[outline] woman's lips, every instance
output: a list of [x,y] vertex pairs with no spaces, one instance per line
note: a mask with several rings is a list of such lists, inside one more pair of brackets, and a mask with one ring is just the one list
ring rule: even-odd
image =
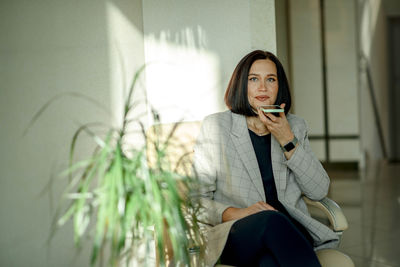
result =
[[259,96],[255,97],[255,98],[260,101],[264,101],[268,99],[270,97],[266,96]]

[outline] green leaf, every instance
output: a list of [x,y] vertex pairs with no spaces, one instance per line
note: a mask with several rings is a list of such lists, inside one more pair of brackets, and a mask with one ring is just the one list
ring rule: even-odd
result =
[[[68,168],[61,174],[70,178],[63,198],[68,201],[67,207],[58,220],[58,225],[64,225],[67,221],[72,220],[74,227],[74,240],[78,246],[84,236],[89,237],[93,244],[90,262],[93,267],[99,260],[102,265],[104,251],[107,250],[106,264],[112,266],[119,266],[121,258],[131,256],[129,248],[143,242],[148,253],[151,240],[155,239],[156,248],[159,253],[161,265],[165,265],[164,248],[167,238],[161,233],[166,232],[174,250],[174,262],[189,265],[188,245],[202,241],[196,219],[197,206],[181,193],[190,191],[192,177],[179,175],[170,161],[170,148],[178,147],[181,151],[185,151],[184,147],[175,135],[178,123],[165,135],[161,133],[162,127],[154,127],[154,140],[148,140],[143,122],[138,119],[128,118],[128,114],[136,107],[133,102],[133,92],[139,78],[140,73],[144,71],[144,65],[135,75],[124,106],[123,124],[121,129],[116,129],[109,127],[106,133],[98,134],[93,127],[98,124],[92,123],[81,125],[75,132],[70,143],[69,160]],[[86,159],[75,162],[75,154],[79,145],[78,140],[82,133],[88,134],[95,146],[93,153]],[[126,130],[129,123],[138,123],[145,142],[143,147],[130,148],[127,141],[128,134]],[[150,148],[155,150],[155,165],[150,165],[147,158]],[[34,123],[55,98],[43,107],[33,119]],[[158,113],[152,108],[153,119],[157,123],[161,122]],[[94,222],[93,236],[89,235],[91,222]],[[184,154],[177,163],[184,162]],[[154,228],[154,232],[149,231],[148,228]],[[162,141],[160,136],[166,136]]]

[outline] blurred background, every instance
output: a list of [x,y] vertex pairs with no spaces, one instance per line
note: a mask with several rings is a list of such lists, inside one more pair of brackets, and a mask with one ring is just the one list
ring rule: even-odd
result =
[[[79,251],[73,247],[72,225],[59,229],[49,246],[47,240],[60,197],[66,183],[56,175],[66,167],[70,139],[80,124],[99,121],[116,126],[120,125],[124,99],[135,72],[145,63],[146,68],[134,97],[138,104],[137,115],[142,114],[144,124],[149,127],[151,106],[157,109],[163,122],[201,120],[208,114],[225,110],[223,97],[226,86],[235,66],[244,55],[255,49],[270,50],[281,59],[289,78],[294,102],[292,112],[306,119],[310,127],[309,137],[313,150],[326,167],[332,180],[330,195],[343,209],[351,226],[344,234],[341,249],[352,257],[357,266],[400,266],[398,250],[400,210],[400,140],[400,60],[400,0],[204,0],[129,0],[66,1],[58,0],[0,0],[0,150],[2,154],[0,164],[0,266],[87,266],[91,249],[84,243]],[[52,97],[53,103],[24,135],[35,113]],[[84,139],[79,140],[82,149],[77,153],[83,157],[92,147]],[[94,98],[103,108],[75,95],[59,95],[74,92]]]

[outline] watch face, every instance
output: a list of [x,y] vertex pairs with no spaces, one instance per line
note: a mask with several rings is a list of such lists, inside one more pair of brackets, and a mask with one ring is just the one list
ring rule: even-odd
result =
[[295,144],[294,146],[293,142],[291,142],[284,146],[284,149],[288,152],[295,148]]

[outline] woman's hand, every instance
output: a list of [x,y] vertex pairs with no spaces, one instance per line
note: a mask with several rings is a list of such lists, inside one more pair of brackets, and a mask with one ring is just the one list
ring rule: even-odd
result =
[[[294,135],[287,120],[286,116],[284,112],[279,112],[280,116],[278,117],[273,115],[269,113],[264,113],[260,108],[258,111],[259,117],[261,121],[274,136],[282,147],[294,139]],[[283,153],[288,161],[294,153],[295,149],[291,149],[293,150]],[[284,109],[286,103],[283,103],[279,106]],[[299,145],[297,143],[296,147]]]
[[[269,113],[265,113],[260,109],[258,109],[258,114],[260,119],[267,128],[274,136],[281,146],[285,145],[289,142],[293,140],[294,136],[294,135],[287,120],[286,116],[284,112],[279,112],[280,116],[278,117],[273,115]],[[285,105],[285,103],[284,103],[279,106],[284,109]]]
[[230,207],[225,210],[222,215],[222,221],[225,222],[231,220],[240,219],[245,217],[262,211],[271,210],[276,211],[276,209],[270,205],[265,202],[261,201],[260,201],[246,208],[238,208]]

